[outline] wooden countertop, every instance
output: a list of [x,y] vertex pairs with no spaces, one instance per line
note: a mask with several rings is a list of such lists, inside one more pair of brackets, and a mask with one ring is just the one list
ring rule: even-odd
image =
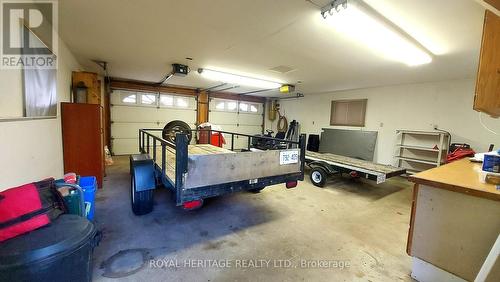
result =
[[480,181],[481,171],[481,164],[470,162],[467,158],[415,174],[409,177],[409,181],[416,183],[467,194],[474,196],[500,201],[500,190],[496,190],[496,185],[483,183]]

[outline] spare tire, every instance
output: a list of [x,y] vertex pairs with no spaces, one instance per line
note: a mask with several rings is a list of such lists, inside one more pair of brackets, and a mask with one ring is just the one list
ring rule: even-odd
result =
[[188,143],[190,143],[192,138],[192,132],[190,126],[186,123],[180,120],[175,120],[168,123],[167,124],[163,129],[162,134],[163,139],[175,143],[175,137],[177,133],[184,133],[187,135],[188,139]]

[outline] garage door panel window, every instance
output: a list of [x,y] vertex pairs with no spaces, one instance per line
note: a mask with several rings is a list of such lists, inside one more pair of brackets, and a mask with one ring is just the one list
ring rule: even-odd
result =
[[193,97],[189,97],[165,94],[161,94],[148,92],[144,93],[128,91],[119,90],[115,90],[116,94],[112,95],[111,102],[115,105],[140,106],[147,107],[172,108],[183,109],[195,109],[196,102]]
[[175,97],[175,104],[177,107],[184,108],[188,108],[189,106],[189,102],[187,98],[181,97]]
[[154,94],[141,94],[141,104],[144,105],[156,106],[156,95]]
[[160,107],[173,108],[180,108],[184,109],[193,108],[193,99],[185,97],[170,95],[165,95],[161,94],[160,97],[159,101],[159,105]]
[[242,102],[240,102],[240,104],[239,108],[240,112],[256,114],[260,113],[259,112],[259,106],[258,104],[254,104]]
[[170,95],[160,95],[160,107],[172,107],[174,104],[174,97]]
[[240,108],[239,106],[240,111],[247,112],[249,107],[249,105],[245,103],[240,103]]
[[226,102],[217,102],[215,108],[218,110],[222,111],[226,109]]
[[237,109],[237,102],[232,102],[230,101],[225,103],[227,103],[227,105],[226,109],[229,111],[236,111]]
[[136,104],[137,102],[137,94],[125,93],[121,93],[121,102],[125,104]]
[[211,107],[213,111],[228,112],[235,112],[255,114],[261,114],[261,105],[253,103],[244,102],[240,102],[227,100],[228,101],[221,100],[217,100],[212,103]]

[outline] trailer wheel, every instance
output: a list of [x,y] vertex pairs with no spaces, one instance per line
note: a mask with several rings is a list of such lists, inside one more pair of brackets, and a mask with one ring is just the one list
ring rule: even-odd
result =
[[262,186],[264,187],[260,187],[247,190],[252,193],[260,193],[265,187],[266,189],[266,186]]
[[131,200],[132,210],[135,215],[143,215],[149,213],[153,210],[153,194],[154,190],[136,191],[135,178],[132,172],[131,181]]
[[324,169],[320,167],[313,168],[310,174],[310,179],[313,184],[314,185],[318,187],[324,187],[325,184],[328,176],[328,174]]

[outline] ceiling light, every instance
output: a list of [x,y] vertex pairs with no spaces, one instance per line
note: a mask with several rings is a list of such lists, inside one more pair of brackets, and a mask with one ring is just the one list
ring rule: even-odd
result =
[[389,20],[369,6],[360,0],[335,0],[328,5],[322,8],[321,14],[325,20],[335,28],[339,32],[355,40],[364,44],[373,51],[385,58],[405,63],[410,66],[415,66],[430,63],[432,59],[431,53],[426,49],[417,41]]
[[275,89],[281,87],[282,84],[277,82],[255,78],[239,75],[218,71],[207,69],[203,69],[201,68],[197,70],[202,76],[208,78],[208,79],[226,83],[253,87],[265,89]]

